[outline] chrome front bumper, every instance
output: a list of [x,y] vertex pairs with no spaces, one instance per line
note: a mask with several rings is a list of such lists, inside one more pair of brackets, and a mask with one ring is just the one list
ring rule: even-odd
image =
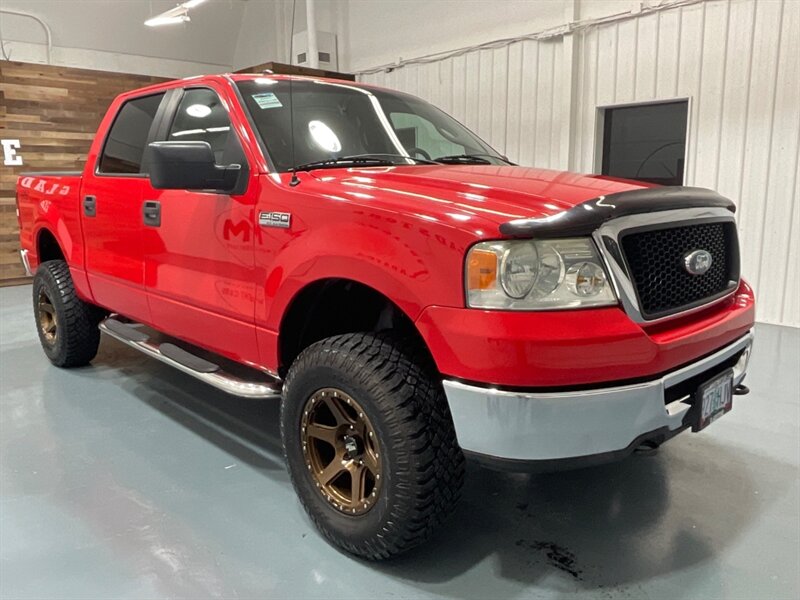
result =
[[452,415],[459,444],[464,451],[490,458],[518,461],[547,461],[606,455],[623,451],[647,434],[658,431],[673,435],[685,427],[684,419],[691,408],[688,394],[665,405],[666,392],[680,383],[708,371],[740,353],[740,357],[734,366],[734,386],[740,384],[745,377],[754,335],[750,332],[741,338],[711,355],[654,380],[632,385],[556,393],[529,393],[497,390],[446,380],[443,384]]

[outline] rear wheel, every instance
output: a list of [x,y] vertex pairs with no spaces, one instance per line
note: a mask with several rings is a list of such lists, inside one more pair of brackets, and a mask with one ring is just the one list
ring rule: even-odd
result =
[[363,334],[339,335],[313,344],[298,357],[287,376],[281,412],[281,427],[284,449],[293,484],[308,514],[325,537],[341,549],[361,557],[376,560],[398,555],[425,541],[452,510],[458,498],[463,479],[464,460],[456,440],[451,418],[440,382],[426,355],[411,343],[384,334]]
[[37,270],[33,284],[33,306],[39,338],[44,352],[53,364],[60,367],[74,367],[86,365],[95,357],[99,346],[100,334],[98,324],[105,314],[101,309],[80,299],[76,293],[68,266],[64,260],[55,260],[42,263]]

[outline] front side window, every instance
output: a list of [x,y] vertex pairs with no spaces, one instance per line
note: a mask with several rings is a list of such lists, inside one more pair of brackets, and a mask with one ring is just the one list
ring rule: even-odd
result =
[[105,143],[99,166],[99,172],[106,174],[141,174],[142,160],[151,127],[164,95],[164,93],[130,100],[123,105],[114,121]]
[[196,88],[185,91],[172,123],[168,136],[168,141],[201,141],[208,142],[215,156],[216,164],[223,165],[236,163],[241,164],[243,160],[242,152],[235,134],[231,130],[231,124],[229,116],[218,95],[213,90],[205,88]]
[[[362,155],[409,156],[429,160],[474,154],[480,164],[507,164],[499,154],[447,114],[424,101],[403,93],[318,81],[296,80],[291,83],[291,98],[289,81],[260,78],[237,82],[245,103],[278,171],[288,171],[295,165]],[[294,126],[292,135],[290,106],[294,101]],[[295,161],[292,165],[292,137],[295,145]]]

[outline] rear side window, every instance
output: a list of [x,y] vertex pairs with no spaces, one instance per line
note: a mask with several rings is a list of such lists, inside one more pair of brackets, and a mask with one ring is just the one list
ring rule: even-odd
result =
[[142,160],[151,127],[164,93],[130,100],[123,105],[116,118],[107,137],[100,162],[99,171],[105,174],[140,174],[142,165]]

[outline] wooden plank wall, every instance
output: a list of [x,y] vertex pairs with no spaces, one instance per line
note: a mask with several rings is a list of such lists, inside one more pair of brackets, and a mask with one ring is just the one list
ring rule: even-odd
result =
[[254,74],[261,74],[267,71],[274,74],[317,77],[355,81],[357,77],[353,74],[305,67],[272,61],[237,70],[237,73]]
[[15,183],[19,173],[31,171],[81,170],[95,132],[111,101],[119,93],[163,81],[163,78],[45,65],[0,61],[0,139],[19,139],[22,147],[16,153],[24,159],[22,166],[5,166],[0,156],[0,286],[27,282],[18,255],[18,226],[15,209]]

